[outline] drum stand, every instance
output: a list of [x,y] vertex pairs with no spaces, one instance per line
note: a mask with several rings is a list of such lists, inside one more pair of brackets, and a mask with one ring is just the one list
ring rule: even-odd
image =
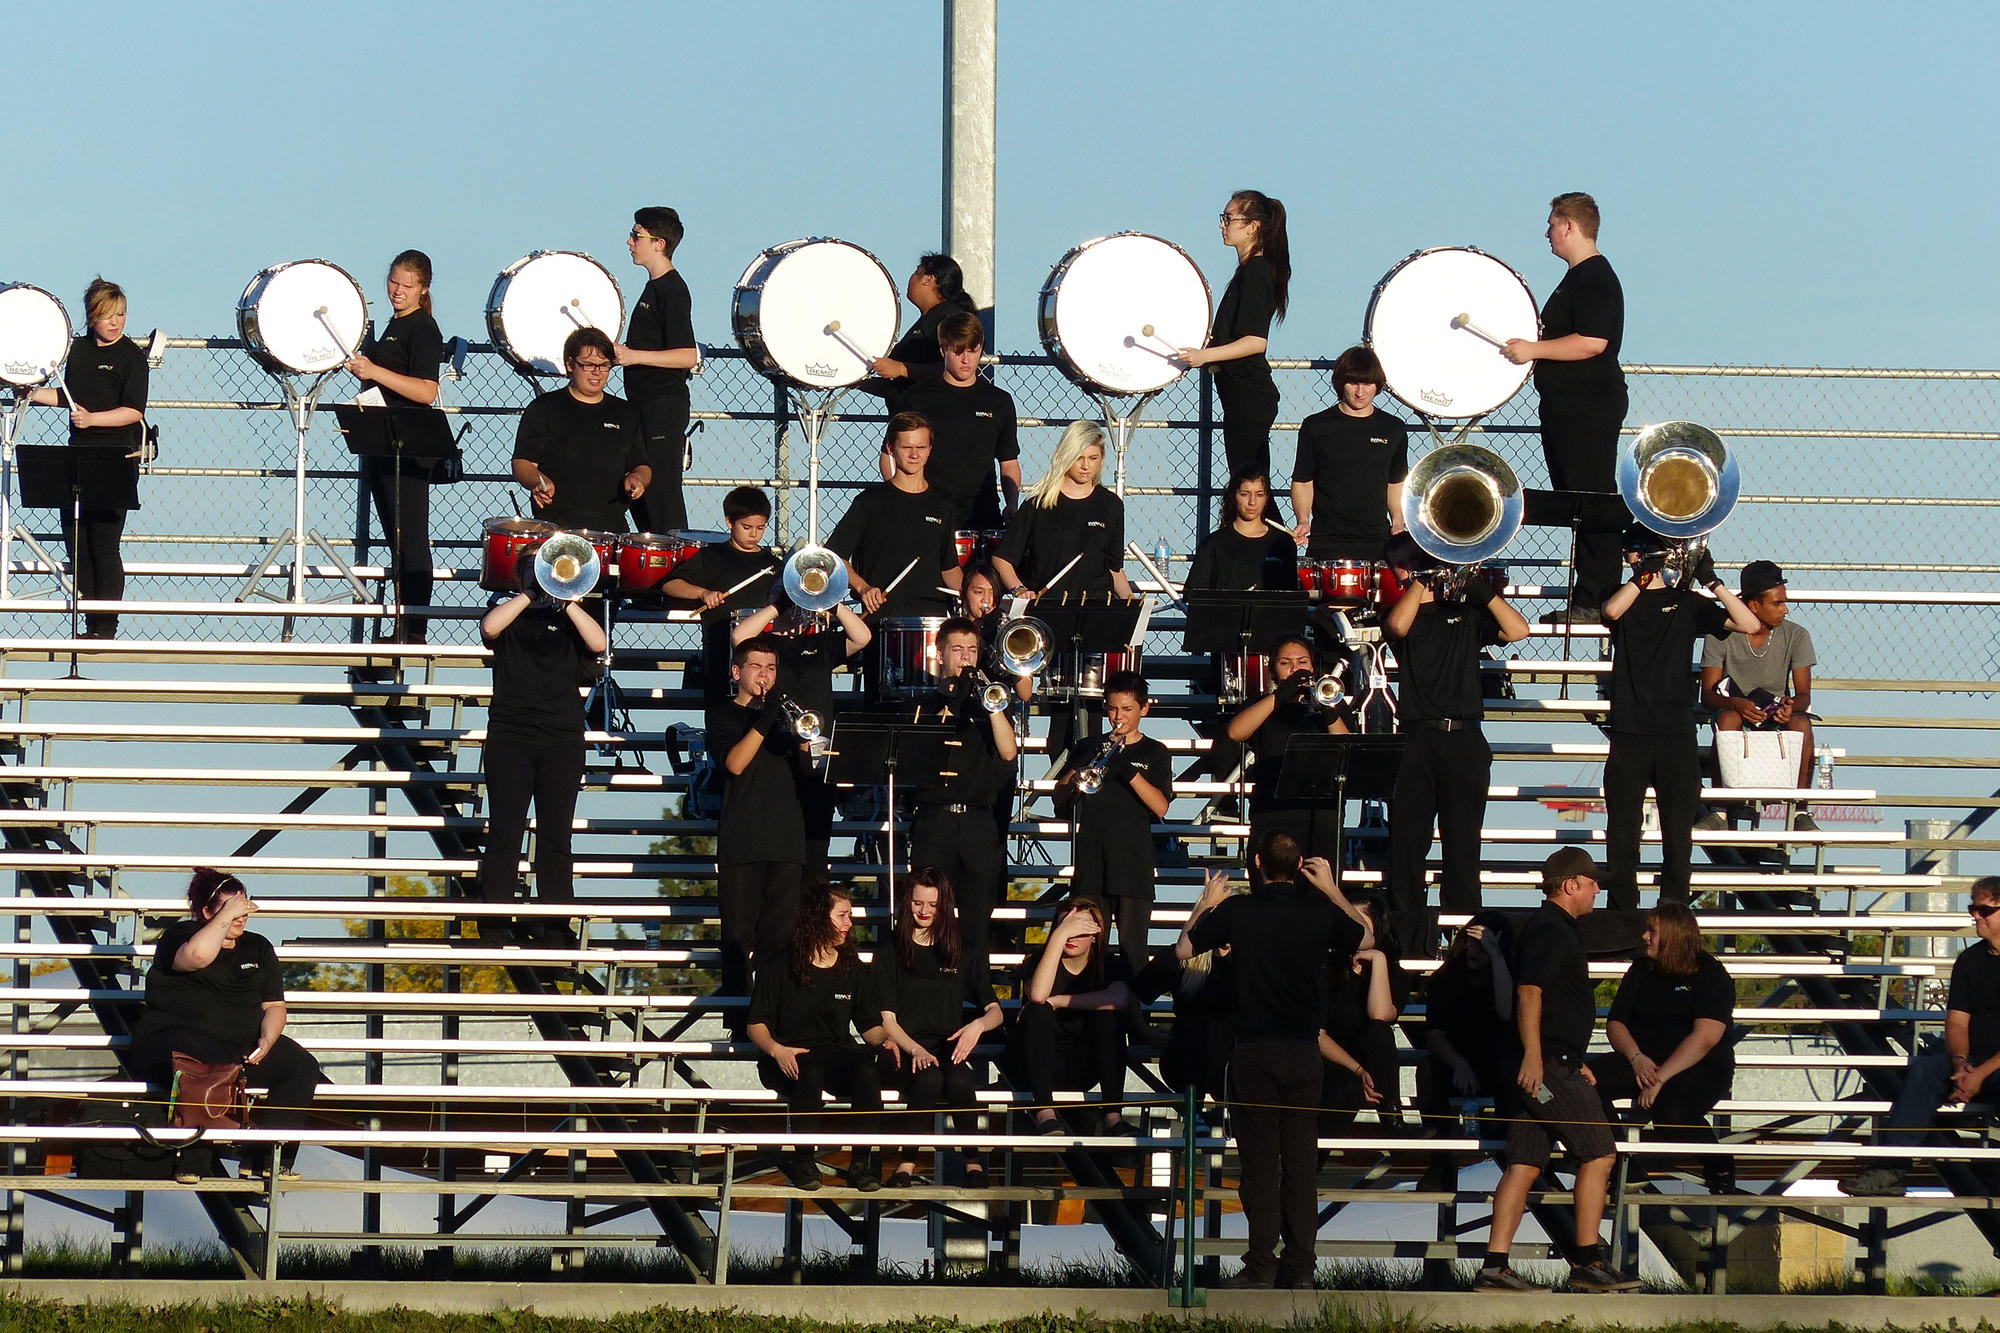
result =
[[[621,690],[612,673],[613,647],[612,643],[613,623],[610,596],[601,597],[601,617],[607,646],[598,657],[601,673],[586,699],[586,725],[592,718],[601,718],[601,730],[609,734],[630,731],[632,726],[628,709]],[[599,753],[611,757],[614,769],[622,770],[626,767],[621,747],[616,741],[606,740],[595,747]],[[633,766],[644,772],[643,762]]]
[[0,417],[0,600],[11,599],[12,543],[18,541],[30,548],[57,580],[56,593],[74,601],[76,588],[62,562],[56,559],[24,525],[14,522],[13,477],[16,466],[16,442],[20,426],[32,401],[32,389],[16,387],[11,400]]
[[817,544],[821,445],[826,427],[836,416],[834,409],[849,390],[815,391],[795,386],[791,390],[791,402],[808,447],[808,543]]
[[[320,532],[306,527],[306,483],[307,437],[314,411],[333,370],[316,375],[303,393],[291,375],[278,375],[296,434],[294,519],[292,526],[276,539],[235,597],[236,602],[245,602],[254,596],[297,604],[338,600],[338,593],[322,599],[307,599],[304,590],[307,546],[316,547],[347,581],[357,601],[366,602],[370,593],[348,561],[335,551]],[[288,546],[293,552],[288,574],[288,596],[275,595],[260,586]],[[292,637],[289,618],[285,627],[285,639]]]
[[1126,457],[1133,430],[1148,403],[1157,396],[1159,389],[1138,396],[1128,411],[1115,410],[1110,395],[1100,393],[1092,394],[1099,405],[1115,451],[1114,492],[1122,498],[1125,490]]

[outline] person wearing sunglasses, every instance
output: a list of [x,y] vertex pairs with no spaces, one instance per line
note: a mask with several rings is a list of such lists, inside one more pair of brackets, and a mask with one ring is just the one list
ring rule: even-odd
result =
[[651,205],[637,210],[626,242],[633,264],[644,268],[649,278],[629,317],[625,341],[613,345],[615,363],[624,368],[624,388],[639,418],[653,481],[630,506],[632,519],[640,531],[663,533],[688,527],[682,480],[691,411],[689,379],[701,356],[693,334],[690,289],[672,261],[685,230],[676,209]]
[[1207,368],[1223,410],[1222,430],[1230,476],[1270,473],[1270,432],[1278,411],[1279,395],[1266,355],[1271,325],[1287,314],[1291,270],[1286,211],[1282,202],[1252,189],[1233,193],[1219,217],[1221,241],[1235,251],[1239,261],[1219,302],[1206,347],[1178,349],[1179,360],[1190,368]]
[[[1915,1149],[1921,1147],[1940,1107],[1982,1100],[1996,1071],[2000,1071],[2000,876],[1988,875],[1971,885],[1969,911],[1977,941],[1957,955],[1951,970],[1942,1040],[1933,1037],[1911,1059],[1879,1144]],[[1906,1158],[1869,1165],[1844,1185],[1846,1194],[1860,1197],[1903,1196],[1912,1161]]]
[[511,470],[515,480],[530,492],[534,516],[560,528],[625,532],[627,506],[643,497],[652,481],[639,417],[628,402],[605,391],[616,357],[613,343],[603,331],[588,327],[573,331],[564,342],[563,354],[569,385],[539,396],[524,410],[517,431]]

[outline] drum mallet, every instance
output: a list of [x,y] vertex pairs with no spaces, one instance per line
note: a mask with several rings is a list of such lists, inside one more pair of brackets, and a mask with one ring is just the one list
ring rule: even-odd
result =
[[1037,595],[1037,598],[1044,596],[1067,576],[1082,559],[1082,552],[1068,562],[1041,590]]
[[[1153,339],[1168,349],[1164,355],[1166,360],[1174,360],[1178,358],[1179,348],[1170,343],[1156,333],[1156,326],[1150,323],[1142,325],[1140,336]],[[1145,350],[1155,350],[1149,347]]]
[[326,330],[333,339],[336,347],[345,352],[347,346],[338,331],[332,324],[329,317],[329,309],[325,304],[315,310],[314,317]]
[[1451,319],[1450,327],[1455,330],[1467,331],[1498,348],[1504,348],[1506,340],[1498,337],[1474,323],[1469,313],[1462,312]]
[[568,318],[580,329],[594,327],[588,320],[587,315],[582,313],[580,299],[573,298],[561,308],[563,314]]
[[866,366],[873,368],[875,359],[867,354],[841,332],[841,322],[837,319],[829,322],[824,332],[840,343]]

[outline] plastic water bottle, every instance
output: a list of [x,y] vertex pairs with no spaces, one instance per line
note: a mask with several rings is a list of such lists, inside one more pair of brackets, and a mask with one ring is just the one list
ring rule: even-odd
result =
[[1829,790],[1833,788],[1834,766],[1833,756],[1829,752],[1821,751],[1816,758],[1814,785],[1816,789]]
[[1167,539],[1162,535],[1156,537],[1152,557],[1160,576],[1164,579],[1171,579],[1171,552]]

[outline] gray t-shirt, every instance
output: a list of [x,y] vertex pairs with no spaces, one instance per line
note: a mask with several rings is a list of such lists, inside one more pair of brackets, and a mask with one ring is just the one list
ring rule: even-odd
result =
[[1787,619],[1774,628],[1762,651],[1752,649],[1748,636],[1734,632],[1724,640],[1708,639],[1703,642],[1702,668],[1720,667],[1724,676],[1734,683],[1736,696],[1747,696],[1759,687],[1781,697],[1790,692],[1793,670],[1815,666],[1816,661],[1811,636],[1802,626]]

